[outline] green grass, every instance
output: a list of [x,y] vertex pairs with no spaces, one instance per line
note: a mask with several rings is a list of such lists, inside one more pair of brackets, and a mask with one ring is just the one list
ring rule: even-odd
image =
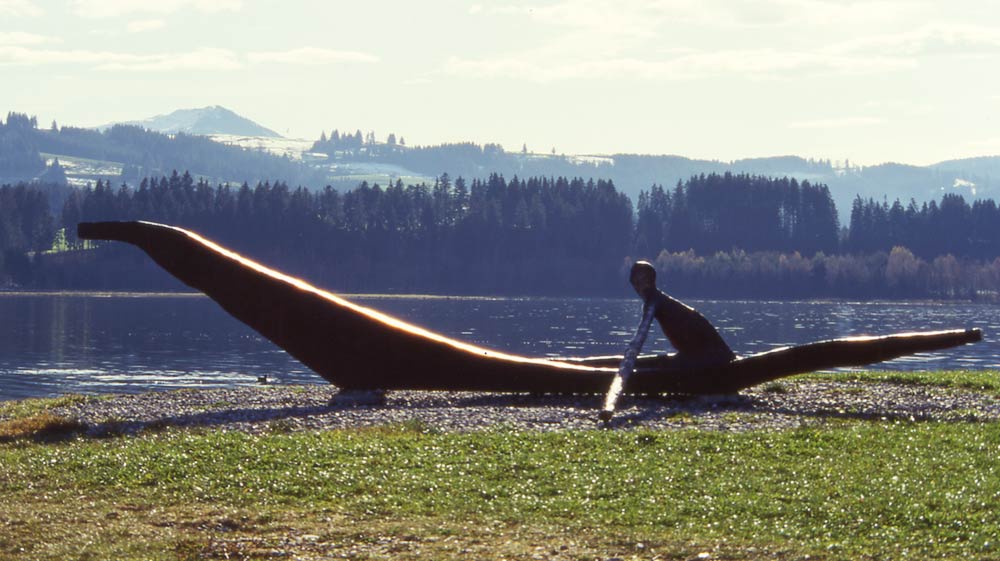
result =
[[[437,434],[423,423],[317,433],[288,433],[278,430],[259,436],[219,431],[164,429],[133,437],[83,438],[71,427],[64,431],[51,408],[93,398],[68,396],[62,398],[0,403],[0,427],[9,435],[0,441],[0,559],[264,559],[285,556],[303,559],[342,557],[365,559],[584,559],[619,557],[626,559],[691,559],[705,552],[715,559],[1000,559],[1000,424],[991,422],[836,422],[793,431],[726,434],[697,431],[522,433],[504,430],[466,434]],[[970,389],[1000,396],[996,372],[869,372],[810,375],[806,379],[843,379]],[[794,381],[783,381],[767,391],[784,392]]]
[[0,559],[122,559],[268,558],[280,552],[307,559],[344,555],[354,558],[586,558],[603,557],[684,559],[709,551],[713,558],[754,559],[900,559],[1000,559],[1000,423],[899,423],[855,422],[822,429],[726,434],[693,431],[526,433],[504,431],[435,435],[416,425],[311,433],[252,435],[214,431],[168,431],[135,437],[42,444],[21,441],[0,446]]
[[20,400],[0,401],[0,420],[15,419],[32,416],[47,412],[53,408],[66,406],[101,398],[76,394],[69,394],[63,396],[52,398],[37,398]]
[[789,379],[802,379],[824,381],[848,381],[879,382],[909,385],[918,385],[973,390],[994,395],[1000,395],[1000,372],[993,370],[964,370],[946,371],[937,370],[933,371],[864,371],[809,374]]

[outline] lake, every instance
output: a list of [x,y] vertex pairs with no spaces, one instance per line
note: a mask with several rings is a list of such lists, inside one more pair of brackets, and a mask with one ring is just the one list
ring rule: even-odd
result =
[[[196,294],[53,293],[0,293],[0,400],[78,393],[133,393],[157,389],[251,385],[261,376],[282,384],[327,383],[204,297]],[[852,335],[883,334],[905,331],[981,327],[986,338],[983,342],[945,351],[904,358],[876,366],[882,369],[1000,369],[1000,343],[993,335],[1000,332],[1000,305],[945,302],[785,302],[688,300],[719,327],[721,333],[738,354],[751,354],[781,346]],[[365,295],[348,298],[444,334],[490,348],[534,356],[603,355],[622,353],[639,321],[640,303],[635,299],[528,298],[384,296]],[[657,329],[647,342],[645,352],[664,352],[670,347]]]

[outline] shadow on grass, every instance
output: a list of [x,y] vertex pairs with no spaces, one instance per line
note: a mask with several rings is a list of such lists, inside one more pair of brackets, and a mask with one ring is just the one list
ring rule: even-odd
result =
[[43,412],[38,414],[5,421],[0,424],[0,443],[20,441],[32,441],[42,443],[63,441],[72,438],[81,433],[87,428],[84,424],[74,420],[52,414],[48,412]]
[[[265,407],[241,407],[237,404],[211,410],[162,416],[151,420],[113,420],[70,429],[63,432],[71,435],[83,432],[90,437],[111,437],[178,428],[242,428],[255,424],[254,432],[284,432],[306,428],[321,428],[301,422],[311,418],[355,414],[376,417],[379,410],[396,411],[404,413],[380,422],[385,425],[422,424],[417,415],[408,418],[405,413],[446,409],[468,409],[467,415],[472,416],[481,408],[497,409],[556,408],[577,420],[593,415],[595,428],[635,428],[675,417],[677,427],[703,427],[709,430],[746,430],[765,426],[761,419],[790,418],[794,420],[786,426],[797,426],[796,418],[803,419],[882,422],[975,422],[1000,418],[1000,401],[991,399],[966,409],[945,400],[934,401],[907,394],[900,403],[893,402],[894,394],[880,395],[877,388],[831,394],[817,394],[794,389],[778,391],[765,389],[761,393],[720,396],[624,396],[618,413],[610,423],[602,426],[596,417],[604,397],[596,395],[489,394],[452,392],[424,392],[415,400],[412,392],[397,394],[390,392],[384,404],[346,403],[337,402]],[[358,425],[369,425],[372,419],[365,419]]]

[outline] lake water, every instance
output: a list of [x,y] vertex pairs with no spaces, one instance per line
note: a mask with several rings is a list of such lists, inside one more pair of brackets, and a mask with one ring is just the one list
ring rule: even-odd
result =
[[[322,383],[326,382],[201,295],[0,293],[0,400],[74,393],[133,393],[155,389],[247,385],[266,375],[273,383]],[[979,327],[984,331],[985,341],[955,349],[905,358],[876,366],[883,369],[1000,368],[1000,305],[951,303],[688,301],[714,322],[737,354],[751,354],[781,346],[852,335]],[[464,298],[357,296],[353,300],[439,332],[486,347],[533,356],[605,355],[622,353],[639,319],[640,304],[636,299],[505,298]],[[669,351],[669,345],[656,329],[643,349],[647,352]]]

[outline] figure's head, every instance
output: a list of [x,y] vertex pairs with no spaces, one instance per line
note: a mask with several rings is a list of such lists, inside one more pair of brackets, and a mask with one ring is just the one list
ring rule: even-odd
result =
[[637,261],[631,268],[629,281],[637,293],[642,296],[648,291],[656,288],[656,272],[652,264],[646,261]]

